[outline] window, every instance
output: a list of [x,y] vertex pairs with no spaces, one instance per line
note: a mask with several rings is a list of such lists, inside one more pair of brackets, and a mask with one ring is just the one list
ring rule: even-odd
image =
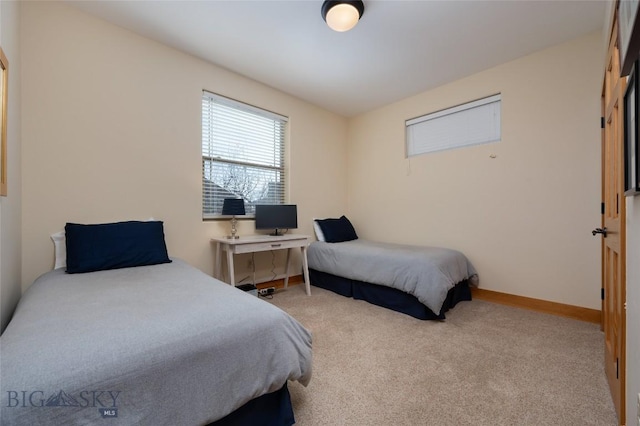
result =
[[454,107],[429,114],[406,121],[406,152],[408,157],[426,153],[497,141],[501,140],[501,94],[492,96]]
[[255,213],[255,204],[284,204],[285,200],[284,138],[287,121],[286,117],[205,91],[202,97],[202,159],[203,193],[203,218],[220,217],[224,198],[241,198],[245,200],[246,211],[249,216]]

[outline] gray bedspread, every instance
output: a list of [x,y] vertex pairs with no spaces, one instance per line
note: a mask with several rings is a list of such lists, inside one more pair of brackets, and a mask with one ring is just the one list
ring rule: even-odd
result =
[[413,295],[436,314],[440,312],[449,290],[464,279],[470,279],[472,285],[478,285],[477,274],[473,266],[463,254],[455,250],[435,247],[426,247],[392,244],[357,239],[352,241],[337,243],[313,242],[308,249],[308,268],[355,280],[392,287]]
[[0,424],[5,425],[152,425],[196,425],[209,423],[221,418],[254,398],[279,389],[289,380],[297,380],[306,386],[311,376],[311,335],[301,324],[277,307],[212,278],[175,258],[174,263],[71,275],[57,269],[41,276],[24,294],[10,323],[0,338]]

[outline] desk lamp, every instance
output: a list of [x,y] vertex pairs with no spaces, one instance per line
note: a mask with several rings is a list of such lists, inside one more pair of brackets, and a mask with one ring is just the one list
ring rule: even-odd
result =
[[244,199],[225,198],[223,204],[222,211],[222,215],[232,215],[231,224],[231,234],[225,238],[232,239],[238,239],[236,227],[237,220],[235,216],[238,215],[245,215]]

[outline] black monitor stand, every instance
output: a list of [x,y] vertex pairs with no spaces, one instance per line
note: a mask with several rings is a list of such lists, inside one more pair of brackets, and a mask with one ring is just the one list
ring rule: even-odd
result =
[[273,236],[282,236],[285,234],[281,232],[280,233],[278,232],[279,230],[277,227],[274,232],[268,235]]

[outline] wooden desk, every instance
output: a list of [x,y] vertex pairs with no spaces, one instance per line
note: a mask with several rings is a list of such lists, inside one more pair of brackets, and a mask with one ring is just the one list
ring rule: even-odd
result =
[[307,248],[309,244],[309,237],[305,235],[293,234],[278,236],[260,235],[242,236],[238,239],[216,238],[212,238],[210,241],[216,243],[216,250],[214,262],[214,276],[219,279],[222,280],[221,267],[222,251],[226,251],[227,255],[227,261],[230,284],[235,286],[234,261],[234,254],[249,253],[276,250],[287,249],[286,267],[285,271],[284,288],[288,287],[291,253],[292,248],[300,248],[302,255],[303,270],[306,294],[310,296],[310,286],[307,257]]

